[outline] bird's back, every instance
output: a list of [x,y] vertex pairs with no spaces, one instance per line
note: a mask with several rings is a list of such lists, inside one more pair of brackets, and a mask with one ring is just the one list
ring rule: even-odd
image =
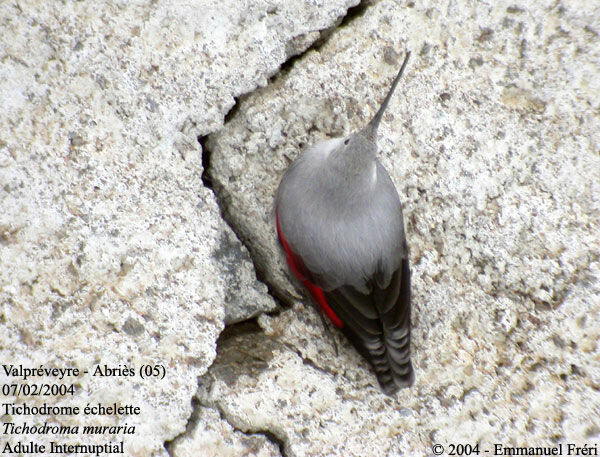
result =
[[342,182],[321,163],[321,157],[309,149],[288,171],[282,180],[276,199],[276,210],[282,230],[292,251],[301,254],[306,267],[313,273],[315,281],[326,291],[343,285],[351,285],[363,292],[367,292],[367,282],[377,274],[383,287],[389,282],[392,274],[400,265],[402,257],[406,257],[401,203],[396,190],[387,172],[377,161],[373,161],[374,170],[365,170],[365,178],[351,183]]

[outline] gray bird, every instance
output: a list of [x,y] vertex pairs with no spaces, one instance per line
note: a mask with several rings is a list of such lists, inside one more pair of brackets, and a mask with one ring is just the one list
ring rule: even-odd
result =
[[383,391],[390,395],[414,382],[414,374],[410,359],[410,272],[401,203],[396,189],[389,175],[377,159],[376,134],[384,112],[407,64],[410,52],[406,52],[406,57],[382,105],[366,127],[346,137],[327,140],[307,148],[289,168],[281,180],[275,200],[276,228],[291,271],[301,281],[324,312],[372,366]]

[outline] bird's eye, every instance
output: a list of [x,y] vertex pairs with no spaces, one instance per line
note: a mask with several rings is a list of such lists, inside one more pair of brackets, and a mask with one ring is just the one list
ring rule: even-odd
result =
[[348,145],[349,141],[349,139],[345,139],[344,142],[345,145]]

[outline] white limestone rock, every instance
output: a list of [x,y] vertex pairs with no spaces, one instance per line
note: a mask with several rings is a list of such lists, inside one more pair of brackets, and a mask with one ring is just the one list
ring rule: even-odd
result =
[[278,446],[263,435],[257,434],[248,434],[235,430],[229,423],[222,419],[217,411],[211,408],[197,407],[197,424],[192,432],[181,437],[169,448],[170,456],[175,457],[220,457],[224,456],[233,457],[277,457],[281,456]]
[[[57,4],[32,0],[2,4],[0,17],[0,360],[14,365],[72,367],[91,372],[68,380],[78,388],[75,398],[8,396],[5,401],[38,405],[45,403],[72,405],[125,403],[141,407],[140,415],[109,417],[102,416],[4,417],[16,424],[67,423],[72,425],[127,424],[137,427],[134,435],[63,436],[59,441],[93,443],[124,440],[128,455],[167,455],[162,443],[184,432],[197,376],[205,372],[215,356],[215,340],[225,324],[275,308],[264,285],[257,282],[247,253],[221,218],[212,192],[202,184],[202,151],[196,138],[218,129],[236,97],[264,84],[289,56],[301,52],[356,1],[297,4],[270,1],[249,3],[200,1],[194,2],[149,1],[135,2],[82,1]],[[166,376],[159,380],[125,376],[93,377],[92,370],[105,364],[122,369],[156,363],[166,368]],[[40,445],[57,438],[52,435],[40,435]],[[4,374],[2,381],[24,382]],[[53,383],[53,377],[35,380]],[[14,444],[20,435],[7,438]]]
[[494,442],[523,446],[551,442],[596,443],[599,437],[600,317],[600,179],[599,66],[598,11],[586,3],[560,4],[497,2],[489,4],[381,1],[333,35],[324,46],[305,55],[284,75],[246,99],[224,129],[209,137],[207,144],[212,152],[211,174],[229,215],[275,292],[293,302],[296,295],[276,241],[272,211],[273,196],[282,174],[304,145],[357,130],[370,118],[397,71],[405,48],[415,52],[379,130],[380,157],[396,184],[402,199],[413,272],[413,361],[416,371],[416,386],[389,400],[379,390],[372,372],[334,331],[340,350],[338,357],[311,308],[297,306],[277,317],[259,319],[269,338],[278,346],[259,373],[242,364],[224,373],[219,358],[203,380],[200,401],[223,411],[230,422],[242,430],[269,429],[286,443],[286,455],[430,455],[432,444],[482,443],[488,450]]

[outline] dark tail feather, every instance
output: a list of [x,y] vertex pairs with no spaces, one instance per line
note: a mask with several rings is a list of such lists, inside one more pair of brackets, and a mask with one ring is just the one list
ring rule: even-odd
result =
[[399,350],[386,344],[382,338],[373,336],[368,340],[359,337],[347,326],[341,329],[358,351],[371,365],[376,375],[378,381],[383,391],[388,395],[393,395],[402,388],[409,387],[414,383],[414,371],[410,359],[410,353],[404,348],[408,349],[408,341],[404,346],[403,349]]
[[382,288],[374,285],[371,294],[364,295],[349,287],[344,287],[324,293],[331,307],[345,324],[341,329],[356,349],[372,366],[382,390],[388,395],[392,395],[402,388],[411,386],[414,382],[414,372],[410,359],[410,271],[407,259],[404,259],[400,268],[394,273],[389,284]]
[[372,351],[367,359],[369,360],[375,372],[379,383],[383,391],[388,395],[394,395],[399,389],[411,386],[414,382],[414,373],[410,358],[410,353],[407,351],[399,351],[387,344],[385,346],[382,340],[380,343],[381,348],[377,351]]
[[408,263],[408,259],[404,259],[402,263],[400,276],[401,284],[396,304],[387,310],[382,316],[383,327],[388,355],[390,361],[390,365],[395,383],[399,388],[411,386],[414,382],[414,371],[410,359],[411,319],[410,274],[410,269]]

